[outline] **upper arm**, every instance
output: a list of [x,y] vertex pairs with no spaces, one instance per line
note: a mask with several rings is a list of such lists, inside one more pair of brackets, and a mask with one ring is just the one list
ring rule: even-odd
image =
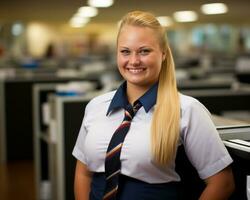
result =
[[83,163],[87,164],[87,159],[85,155],[85,139],[87,134],[86,123],[86,119],[88,115],[87,112],[88,108],[88,105],[87,105],[81,125],[77,138],[74,148],[72,153],[75,158]]
[[76,163],[75,176],[78,176],[76,177],[77,179],[79,175],[80,179],[81,178],[91,179],[92,175],[92,174],[89,170],[85,164],[78,160],[77,161]]
[[75,179],[74,183],[75,199],[78,200],[88,200],[89,196],[90,188],[92,177],[92,172],[90,172],[85,164],[78,160],[77,160],[75,172]]

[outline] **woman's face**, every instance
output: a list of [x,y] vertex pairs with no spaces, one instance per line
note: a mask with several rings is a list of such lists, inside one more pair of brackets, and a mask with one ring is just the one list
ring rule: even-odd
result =
[[122,28],[117,43],[117,60],[118,68],[120,72],[123,77],[127,82],[128,86],[137,86],[148,88],[158,81],[159,74],[161,69],[162,62],[165,58],[165,53],[161,50],[158,38],[156,32],[152,29],[146,27],[142,27],[126,25]]

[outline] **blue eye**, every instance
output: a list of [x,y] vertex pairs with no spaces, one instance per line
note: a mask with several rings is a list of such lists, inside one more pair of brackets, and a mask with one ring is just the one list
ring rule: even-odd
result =
[[121,52],[120,50],[121,54],[125,55],[129,55],[130,51],[128,50],[121,50]]
[[140,49],[140,54],[143,55],[147,55],[151,52],[150,51],[149,49],[142,49],[141,51]]

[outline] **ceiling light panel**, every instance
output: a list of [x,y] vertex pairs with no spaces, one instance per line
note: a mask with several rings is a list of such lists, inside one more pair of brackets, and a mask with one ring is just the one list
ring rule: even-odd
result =
[[73,27],[82,27],[87,24],[90,20],[89,18],[80,17],[76,15],[77,16],[72,17],[70,21],[70,25]]
[[86,6],[82,6],[84,7],[80,7],[78,10],[77,15],[84,17],[93,17],[97,15],[98,13],[98,9],[94,7]]
[[226,4],[222,3],[212,3],[210,4],[203,4],[201,7],[201,11],[205,14],[209,15],[216,14],[222,14],[227,12],[228,10],[228,8]]
[[197,16],[196,12],[192,11],[178,11],[174,13],[174,19],[178,22],[192,22],[197,20],[198,18],[198,14]]
[[93,7],[109,7],[113,5],[114,1],[112,0],[88,0],[88,5],[92,6]]

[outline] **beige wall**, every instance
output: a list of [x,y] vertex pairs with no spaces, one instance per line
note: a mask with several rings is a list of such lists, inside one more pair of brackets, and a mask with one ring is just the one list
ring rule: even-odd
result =
[[[28,23],[26,33],[28,50],[31,56],[39,58],[43,57],[49,44],[52,43],[58,47],[59,51],[63,45],[67,45],[70,51],[75,51],[73,46],[82,45],[88,45],[89,40],[95,40],[96,43],[101,44],[108,44],[111,48],[115,47],[117,28],[117,26],[112,24],[92,24],[85,27],[79,28],[72,28],[67,24],[59,27],[54,25],[40,23],[38,22]],[[72,46],[71,48],[68,46]]]

